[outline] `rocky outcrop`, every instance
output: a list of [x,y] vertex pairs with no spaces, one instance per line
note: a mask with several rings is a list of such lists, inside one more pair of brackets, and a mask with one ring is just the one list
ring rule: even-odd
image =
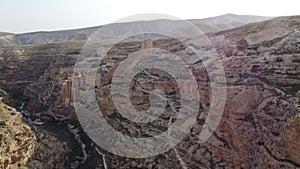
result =
[[28,125],[23,122],[21,114],[13,108],[6,105],[0,101],[0,168],[6,169],[21,168],[26,166],[28,161],[32,157],[37,141],[35,135]]
[[68,152],[69,154],[70,150],[67,145],[67,144],[59,140],[46,131],[44,130],[37,129],[37,131],[35,131],[37,140],[36,145],[34,149],[34,152],[28,162],[26,166],[29,168],[41,169],[50,168],[68,168],[70,162],[68,156]]
[[[70,53],[69,49],[68,44],[60,45],[56,45],[49,45],[41,46],[37,45],[22,47],[18,46],[6,47],[0,47],[0,61],[0,83],[1,87],[11,94],[12,96],[16,95],[18,96],[23,93],[25,87],[37,81],[45,72],[48,67],[52,65],[55,67],[63,67],[70,64],[75,63],[74,54]],[[80,48],[82,44],[73,43],[69,46],[72,46],[73,52],[77,50],[76,48]]]

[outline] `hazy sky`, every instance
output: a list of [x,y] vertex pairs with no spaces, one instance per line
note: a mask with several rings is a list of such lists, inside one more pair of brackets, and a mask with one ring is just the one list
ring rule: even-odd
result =
[[196,19],[220,15],[228,13],[267,16],[300,15],[300,0],[286,0],[282,1],[272,0],[251,0],[247,1],[237,0],[183,0],[178,1],[172,0],[150,0],[146,1],[142,0],[0,0],[0,32],[11,32],[16,33],[38,31],[68,29],[78,28],[101,25],[113,22],[121,18],[131,15],[143,13],[161,13],[171,15],[183,19]]

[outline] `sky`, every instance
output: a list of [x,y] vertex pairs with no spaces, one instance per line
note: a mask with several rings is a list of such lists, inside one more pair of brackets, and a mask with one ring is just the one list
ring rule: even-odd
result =
[[183,0],[178,1],[174,0],[152,0],[148,1],[142,0],[0,0],[0,32],[22,33],[26,32],[43,31],[48,31],[81,28],[107,24],[128,16],[145,13],[158,13],[170,15],[182,19],[197,19],[211,17],[229,13],[241,15],[277,16],[300,15],[300,0],[294,0],[275,1],[267,0],[251,0],[247,1],[237,0]]

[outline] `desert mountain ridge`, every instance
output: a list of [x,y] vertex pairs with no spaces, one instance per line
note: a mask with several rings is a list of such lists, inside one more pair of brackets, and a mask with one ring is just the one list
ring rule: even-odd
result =
[[[196,26],[205,33],[212,32],[216,32],[241,26],[250,23],[263,21],[272,18],[270,17],[266,17],[250,15],[244,15],[226,14],[224,15],[202,19],[178,20],[167,20],[163,19],[144,21],[137,21],[122,23],[112,23],[114,29],[120,32],[124,32],[129,26],[136,25],[160,25],[161,23],[165,23],[177,25],[184,25],[184,22],[188,21]],[[0,45],[16,45],[39,44],[43,44],[61,42],[79,40],[86,40],[102,26],[97,26],[93,27],[77,29],[66,30],[52,31],[43,31],[27,33],[16,34],[4,33],[0,33]],[[177,31],[175,30],[169,30],[172,31]]]

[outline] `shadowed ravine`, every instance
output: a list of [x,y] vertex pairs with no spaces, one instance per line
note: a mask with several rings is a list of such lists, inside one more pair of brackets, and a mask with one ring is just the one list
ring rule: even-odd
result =
[[[20,101],[20,106],[18,107],[18,111],[22,113],[23,119],[35,128],[39,128],[39,127],[50,132],[52,132],[59,136],[59,135],[64,134],[63,138],[59,138],[64,141],[68,141],[66,143],[72,150],[76,150],[69,153],[70,163],[71,161],[70,168],[72,169],[76,169],[81,167],[79,166],[84,166],[86,161],[87,161],[88,155],[86,151],[86,146],[84,142],[82,140],[82,136],[80,135],[81,131],[80,127],[75,127],[71,122],[67,120],[63,121],[56,121],[55,118],[52,119],[48,121],[44,120],[41,119],[35,116],[28,112],[24,109],[24,105],[27,104],[23,101]],[[76,147],[76,142],[81,148],[81,153]],[[59,133],[56,131],[63,131],[63,133]],[[72,134],[71,135],[65,132],[67,131]],[[75,148],[72,148],[72,144],[73,146]]]

